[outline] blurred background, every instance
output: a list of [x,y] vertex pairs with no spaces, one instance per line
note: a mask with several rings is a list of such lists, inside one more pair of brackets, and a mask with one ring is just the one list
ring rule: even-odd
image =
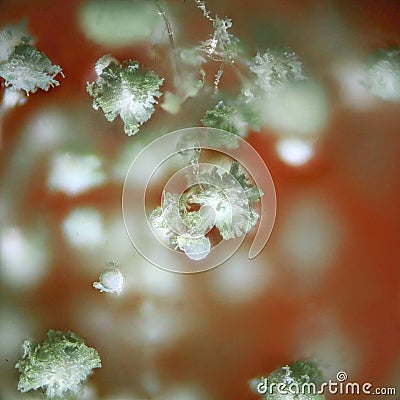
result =
[[[30,95],[26,103],[1,113],[0,202],[0,399],[37,398],[17,391],[18,374],[13,366],[22,355],[22,341],[28,338],[41,342],[49,329],[72,330],[99,351],[103,365],[88,381],[85,399],[245,400],[258,398],[248,389],[248,380],[300,359],[317,359],[326,379],[335,379],[337,371],[346,371],[350,381],[400,389],[400,260],[399,253],[400,151],[400,92],[387,95],[369,90],[365,74],[368,57],[379,49],[400,45],[400,2],[393,0],[361,0],[209,1],[210,13],[233,19],[232,32],[241,39],[245,53],[252,56],[269,48],[288,46],[297,53],[308,79],[261,107],[262,125],[260,132],[250,132],[246,139],[261,154],[271,173],[276,187],[278,206],[274,230],[264,251],[253,261],[246,258],[252,235],[229,261],[215,269],[201,274],[181,275],[163,271],[146,262],[131,245],[122,219],[121,198],[123,182],[132,159],[150,139],[177,129],[200,125],[200,119],[214,102],[211,89],[186,102],[179,113],[171,115],[158,106],[153,116],[134,137],[125,136],[120,118],[109,124],[101,111],[94,111],[85,83],[95,79],[94,63],[108,52],[118,59],[134,59],[166,79],[161,91],[172,89],[173,73],[169,58],[170,48],[164,22],[152,1],[2,0],[0,4],[0,27],[26,19],[37,48],[62,67],[65,77],[58,87]],[[192,46],[209,37],[213,29],[192,0],[161,2],[170,20],[176,44],[180,47]],[[121,296],[110,296],[91,287],[111,260],[117,262],[126,282]],[[237,77],[227,67],[220,83],[225,91],[237,91]],[[161,188],[153,203],[160,204]]]

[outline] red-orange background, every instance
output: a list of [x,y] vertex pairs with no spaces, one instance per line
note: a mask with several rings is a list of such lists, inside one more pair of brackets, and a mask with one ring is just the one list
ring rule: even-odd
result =
[[[184,291],[175,306],[178,310],[204,318],[191,335],[187,335],[176,345],[156,355],[156,368],[164,380],[178,383],[194,377],[218,399],[255,399],[248,389],[246,380],[307,355],[301,351],[301,336],[311,341],[328,333],[322,322],[326,313],[334,314],[342,332],[356,344],[360,362],[352,381],[371,381],[377,386],[400,385],[400,259],[399,255],[400,147],[400,103],[381,103],[367,112],[352,110],[340,104],[338,90],[327,71],[339,49],[326,29],[317,34],[314,23],[326,16],[328,6],[334,8],[360,52],[366,54],[382,46],[400,44],[400,4],[396,1],[315,1],[217,1],[208,6],[220,15],[228,15],[234,22],[235,33],[254,51],[266,44],[274,44],[273,35],[263,37],[262,32],[277,26],[282,32],[278,38],[297,51],[326,87],[330,101],[330,120],[318,142],[315,157],[306,165],[296,169],[286,165],[275,155],[273,134],[265,126],[260,133],[251,133],[248,140],[264,158],[274,179],[278,201],[278,210],[275,228],[265,251],[272,262],[274,281],[257,299],[249,303],[227,307],[210,296],[210,273],[183,277]],[[30,96],[27,104],[12,111],[3,122],[0,167],[7,170],[10,156],[18,145],[20,129],[36,110],[48,104],[79,104],[90,109],[91,103],[85,89],[86,81],[93,79],[93,64],[101,56],[110,51],[88,41],[79,28],[76,16],[79,1],[47,1],[3,0],[0,4],[0,26],[27,18],[29,30],[38,40],[38,48],[44,51],[53,62],[62,66],[65,77],[58,88]],[[304,288],[303,275],[290,267],[279,241],[281,224],[287,213],[287,207],[296,196],[316,192],[321,193],[345,223],[345,240],[337,250],[333,262],[315,286],[311,283]],[[99,301],[98,293],[87,290],[87,283],[77,274],[71,273],[68,255],[60,244],[60,252],[46,281],[32,293],[16,293],[2,289],[11,298],[4,303],[15,301],[37,316],[44,333],[50,328],[74,330],[74,315],[78,302]],[[100,336],[89,336],[90,341],[103,355],[103,368],[92,378],[101,397],[120,387],[136,389],[135,378],[141,368],[141,355],[105,343]],[[55,194],[48,194],[40,181],[45,175],[44,165],[39,166],[17,213],[20,221],[36,213],[45,213],[50,225],[58,223],[71,206],[69,198]],[[188,41],[197,39],[200,31],[207,35],[207,28],[194,7],[187,0],[170,2],[182,17],[179,21]],[[104,210],[120,202],[120,185],[100,189],[74,200],[73,204],[98,203]],[[130,139],[122,133],[120,125],[113,124],[110,134],[95,135],[97,150],[107,158]],[[111,50],[115,57],[137,59],[159,72],[169,73],[166,68],[148,57],[144,45]],[[140,298],[133,297],[123,302],[118,311],[121,315],[134,313]],[[166,117],[168,126],[179,128],[180,122],[160,110],[153,117],[159,122]],[[103,117],[89,110],[99,121]],[[109,124],[104,120],[105,131]],[[181,123],[188,124],[189,118]]]

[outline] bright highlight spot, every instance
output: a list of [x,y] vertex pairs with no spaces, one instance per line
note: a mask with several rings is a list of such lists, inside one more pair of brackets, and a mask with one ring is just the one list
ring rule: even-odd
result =
[[285,139],[280,139],[276,144],[276,151],[280,159],[287,164],[293,166],[300,166],[306,164],[313,156],[314,150],[311,144],[301,139],[295,138],[289,138]]
[[19,228],[13,227],[3,228],[0,244],[1,259],[0,268],[2,280],[11,287],[18,289],[32,288],[38,285],[47,274],[49,253],[48,252],[49,247],[42,232],[35,231],[34,234],[28,235],[22,232]]

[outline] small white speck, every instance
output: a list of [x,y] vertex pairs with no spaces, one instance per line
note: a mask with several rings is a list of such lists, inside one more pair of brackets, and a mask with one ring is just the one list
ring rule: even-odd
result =
[[114,266],[106,268],[101,274],[99,278],[99,282],[94,282],[92,286],[102,292],[114,294],[120,294],[122,290],[124,282],[123,276],[120,271],[116,268],[117,264],[113,262],[109,264]]

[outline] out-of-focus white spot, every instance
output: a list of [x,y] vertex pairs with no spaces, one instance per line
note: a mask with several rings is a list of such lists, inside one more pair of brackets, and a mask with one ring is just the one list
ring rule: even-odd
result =
[[306,164],[313,156],[314,150],[312,145],[306,141],[298,138],[282,138],[277,141],[276,146],[276,150],[279,157],[282,161],[289,165],[294,166],[300,166]]
[[143,304],[140,311],[139,324],[138,329],[144,340],[154,343],[172,342],[176,340],[179,332],[175,324],[178,322],[175,315],[170,310],[160,310],[151,303],[146,301]]
[[319,135],[326,125],[328,120],[329,108],[326,94],[321,84],[309,79],[307,80],[294,83],[275,95],[266,96],[260,104],[260,109],[262,121],[267,127],[273,129],[277,134],[307,137]]
[[97,43],[107,47],[116,47],[130,45],[133,43],[143,41],[149,37],[158,24],[163,24],[161,17],[158,13],[154,2],[150,2],[146,0],[134,0],[130,1],[120,0],[92,0],[83,3],[79,13],[79,19],[80,25],[87,38]]
[[124,281],[121,272],[116,268],[117,264],[113,262],[101,273],[99,278],[99,282],[94,282],[93,287],[103,292],[115,294],[120,294],[122,290]]
[[[164,45],[169,43],[169,35],[163,20],[160,24],[160,20],[155,26],[148,40],[152,47],[157,46]],[[173,33],[175,37],[179,37],[180,31],[179,16],[174,14],[172,8],[167,9],[167,14],[170,24],[173,28]],[[163,16],[159,14],[160,18]],[[151,47],[149,50],[152,51]]]
[[[144,158],[146,165],[153,165],[154,167],[150,182],[148,182],[150,176],[148,176],[141,171],[135,171],[129,175],[129,180],[124,183],[127,185],[137,186],[139,184],[157,185],[162,181],[166,181],[166,179],[170,177],[172,172],[176,172],[176,168],[183,157],[179,155],[164,160],[163,147],[152,146],[152,151],[145,151],[140,155]],[[140,139],[128,144],[122,148],[112,165],[112,173],[114,180],[123,183],[134,160],[141,151],[146,147],[147,143],[141,142]]]
[[2,304],[0,311],[0,347],[1,351],[0,366],[5,366],[10,367],[10,363],[13,366],[22,353],[22,344],[24,340],[34,334],[35,326],[30,316],[22,313],[18,310],[13,308],[8,304]]
[[49,246],[46,240],[44,232],[40,231],[36,231],[30,234],[23,233],[19,228],[13,227],[3,228],[1,235],[1,241],[0,245],[1,253],[1,259],[0,268],[2,280],[11,287],[17,289],[23,289],[36,287],[45,277],[48,271],[49,253]]
[[127,261],[124,265],[126,271],[125,275],[126,279],[125,288],[135,293],[140,293],[147,297],[149,296],[163,298],[175,298],[180,294],[182,283],[180,275],[161,270],[145,260],[138,255],[136,259],[132,262]]
[[[74,315],[77,325],[83,330],[90,333],[95,336],[98,335],[99,340],[106,345],[109,346],[112,341],[116,340],[116,335],[119,331],[119,314],[111,312],[105,307],[99,307],[94,303],[87,301],[82,303],[79,297],[78,299],[74,299],[75,303],[75,311]],[[99,335],[100,331],[102,335]]]
[[79,208],[72,211],[63,221],[62,227],[65,237],[72,246],[82,248],[89,248],[99,246],[104,244],[104,235],[105,235],[103,223],[101,215],[95,208]]
[[319,335],[317,339],[307,338],[307,334],[300,335],[302,341],[306,337],[305,342],[302,346],[301,353],[308,358],[316,360],[324,375],[328,379],[335,378],[338,371],[345,371],[350,376],[356,374],[361,362],[362,351],[359,347],[357,342],[351,340],[339,326],[336,322],[331,320],[322,321],[324,334]]
[[64,143],[68,143],[71,139],[75,137],[75,126],[76,120],[69,114],[57,108],[49,109],[46,108],[35,114],[31,120],[30,119],[25,129],[26,129],[27,140],[25,145],[30,151],[34,150],[40,152],[54,149],[60,146]]
[[[15,389],[15,385],[11,386],[10,384],[10,387],[4,388],[0,386],[0,393],[1,399],[14,400],[21,400],[21,394],[16,391]],[[43,393],[40,391],[31,391],[33,392],[28,392],[24,393],[23,398],[25,400],[43,400]],[[13,381],[13,377],[9,377],[9,381]]]
[[11,153],[7,165],[1,178],[2,190],[2,195],[8,219],[12,221],[12,215],[25,197],[25,190],[29,188],[35,173],[38,169],[36,164],[40,165],[43,159],[47,159],[47,153],[67,145],[75,148],[84,146],[82,139],[82,129],[83,121],[77,112],[66,112],[64,106],[63,109],[56,107],[47,107],[33,115],[26,123],[15,151]]
[[264,255],[262,261],[258,258],[249,260],[246,251],[239,250],[227,263],[220,266],[209,273],[212,280],[212,284],[213,294],[223,302],[232,303],[240,303],[252,301],[265,291],[270,281],[270,266]]
[[79,400],[94,400],[98,399],[98,396],[96,387],[91,383],[86,382],[83,386],[82,390],[79,394]]
[[126,230],[123,219],[121,214],[110,216],[108,220],[105,233],[107,242],[107,248],[104,248],[105,252],[104,256],[105,260],[117,259],[120,265],[125,259],[128,262],[132,261],[135,257],[132,257],[136,252],[130,240]]
[[123,182],[132,163],[135,158],[139,153],[143,147],[140,143],[139,145],[136,140],[126,144],[127,145],[122,146],[121,150],[117,157],[112,164],[112,175],[114,179],[119,182]]
[[94,155],[81,155],[66,153],[58,153],[53,156],[51,162],[50,171],[48,179],[48,187],[53,190],[57,190],[63,192],[68,195],[73,196],[78,195],[88,190],[99,186],[105,182],[105,175],[101,168],[101,162],[100,158]]
[[348,106],[356,110],[366,110],[371,108],[375,104],[373,97],[363,82],[365,79],[365,71],[362,65],[354,61],[352,62],[344,61],[340,64],[334,66],[333,73],[339,84],[342,101]]
[[162,347],[169,346],[179,340],[189,327],[190,322],[186,321],[175,311],[170,308],[157,305],[149,301],[145,301],[140,308],[131,321],[126,321],[126,326],[123,327],[125,334],[129,335],[129,340],[136,344],[140,343],[143,345]]
[[280,246],[282,253],[291,266],[303,274],[308,273],[307,277],[316,276],[331,264],[333,259],[342,240],[344,230],[341,222],[340,216],[322,197],[306,195],[306,196],[293,198],[292,204],[287,205],[284,219],[280,225]]
[[22,105],[26,103],[27,99],[24,94],[25,93],[21,90],[15,90],[11,88],[5,88],[3,98],[2,104],[1,106],[2,110],[5,110],[13,108],[18,105]]
[[155,397],[155,400],[167,400],[171,399],[176,400],[206,400],[211,398],[204,392],[204,390],[197,385],[193,384],[184,384],[182,385],[173,387],[162,390],[160,394]]
[[162,386],[154,371],[148,371],[143,374],[141,378],[141,384],[145,390],[149,397],[153,398],[156,394],[160,392]]
[[134,394],[128,393],[118,393],[105,397],[105,400],[143,400],[143,397],[135,396]]

